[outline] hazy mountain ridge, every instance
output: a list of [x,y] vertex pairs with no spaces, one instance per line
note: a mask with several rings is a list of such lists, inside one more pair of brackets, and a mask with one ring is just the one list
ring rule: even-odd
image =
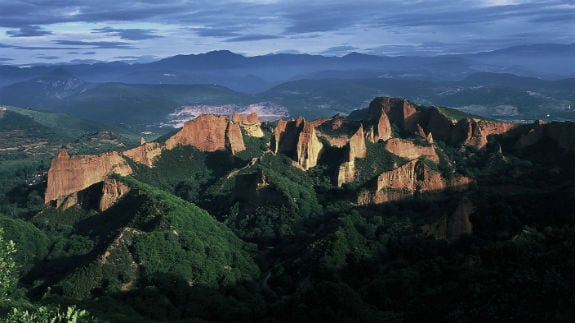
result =
[[[286,82],[262,93],[254,94],[243,94],[218,85],[196,84],[135,84],[117,83],[87,84],[66,72],[57,70],[44,77],[0,88],[0,103],[59,111],[94,120],[156,125],[164,123],[180,123],[186,120],[173,116],[186,107],[194,110],[212,107],[211,113],[216,113],[222,107],[236,106],[229,112],[256,109],[260,115],[269,114],[269,119],[300,115],[310,118],[330,116],[337,113],[347,114],[356,109],[365,107],[374,96],[400,96],[429,105],[448,106],[462,109],[470,113],[498,119],[513,120],[575,120],[575,79],[549,80],[487,72],[471,74],[461,81],[440,82],[409,79],[395,79],[386,77],[356,78],[337,77],[308,79]],[[366,76],[362,73],[353,77]],[[188,117],[198,116],[192,113]]]
[[[286,81],[303,78],[325,71],[335,71],[374,70],[389,77],[437,80],[459,80],[470,74],[483,71],[490,72],[505,72],[519,75],[546,78],[562,78],[571,77],[575,71],[575,62],[571,59],[575,53],[575,45],[541,44],[540,45],[513,47],[496,51],[473,54],[450,55],[431,57],[388,57],[354,53],[341,57],[329,57],[317,55],[297,54],[273,54],[261,56],[247,57],[227,51],[216,51],[203,54],[187,55],[180,55],[145,64],[128,64],[119,62],[76,65],[58,65],[49,68],[61,67],[87,82],[159,83],[182,84],[213,83],[222,85],[235,90],[252,93],[263,91],[273,86]],[[4,70],[2,84],[6,85],[20,81],[26,78],[37,77],[48,71],[46,66],[22,68],[3,66]]]

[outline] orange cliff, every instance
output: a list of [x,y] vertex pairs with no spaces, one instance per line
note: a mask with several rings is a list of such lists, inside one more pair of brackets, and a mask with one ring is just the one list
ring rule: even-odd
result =
[[367,150],[365,142],[364,135],[363,125],[361,123],[359,128],[350,139],[346,147],[348,152],[347,161],[340,165],[337,177],[337,184],[340,188],[343,184],[353,182],[355,178],[355,158],[365,158],[367,154]]
[[167,140],[164,145],[156,142],[147,143],[142,140],[140,146],[119,153],[114,151],[98,155],[84,155],[70,157],[66,151],[62,150],[52,161],[48,176],[45,203],[55,202],[56,207],[67,207],[77,204],[82,204],[81,195],[75,194],[97,183],[103,183],[102,201],[99,210],[108,208],[114,200],[123,195],[126,189],[117,183],[111,186],[106,180],[110,174],[128,175],[133,173],[124,156],[137,163],[152,167],[155,159],[166,149],[170,150],[180,145],[189,145],[204,151],[228,150],[233,154],[246,150],[240,127],[241,123],[259,124],[258,116],[254,113],[239,121],[239,124],[230,121],[227,116],[203,115],[186,123],[183,128]]
[[261,138],[265,135],[264,134],[261,128],[261,124],[258,117],[257,113],[253,112],[248,115],[241,115],[237,112],[233,112],[232,118],[232,122],[238,124],[241,128],[245,130],[246,134],[252,137]]
[[483,148],[487,144],[489,135],[498,135],[506,133],[518,126],[511,123],[493,121],[483,120],[478,120],[467,118],[458,121],[454,127],[451,136],[451,143],[457,145],[467,145],[474,146],[478,148]]
[[154,161],[157,157],[161,155],[163,149],[161,144],[157,142],[149,142],[151,143],[142,142],[140,146],[127,150],[122,152],[122,154],[137,163],[145,165],[149,167],[153,167]]
[[165,143],[166,149],[171,150],[180,145],[187,146],[192,146],[200,150],[210,152],[232,148],[232,150],[241,151],[245,149],[243,138],[237,126],[229,127],[230,121],[227,116],[205,115],[201,115],[195,119],[185,123],[183,128],[171,137]]
[[272,137],[271,146],[271,150],[276,154],[283,153],[294,159],[296,165],[306,170],[316,166],[321,152],[324,145],[320,142],[315,129],[321,122],[316,120],[311,122],[305,121],[301,116],[298,119],[289,121],[279,120]]
[[192,146],[200,150],[211,152],[218,150],[226,150],[234,154],[246,150],[245,145],[240,127],[245,130],[247,135],[253,137],[263,137],[263,132],[256,112],[245,116],[240,115],[235,111],[231,123],[227,116],[207,115],[202,115],[185,123],[184,127],[166,141],[164,145],[156,142],[147,143],[143,140],[140,146],[124,151],[123,154],[135,162],[149,167],[153,167],[154,159],[160,155],[164,149],[171,150],[178,146]]
[[466,118],[456,121],[446,116],[436,106],[425,109],[419,109],[407,100],[384,97],[378,97],[371,101],[366,118],[367,139],[374,143],[380,140],[386,140],[392,137],[391,125],[395,125],[400,129],[416,134],[421,137],[425,136],[428,140],[437,139],[453,145],[470,145],[482,149],[487,143],[487,138],[492,135],[498,135],[506,133],[515,128],[515,124],[487,120]]
[[56,206],[59,207],[66,196],[83,190],[97,183],[103,182],[109,175],[114,173],[124,176],[132,174],[132,170],[120,153],[114,151],[105,153],[98,155],[83,155],[70,157],[66,151],[62,150],[52,161],[48,174],[47,185],[45,196],[45,203],[56,202]]
[[424,157],[436,163],[439,163],[439,158],[433,146],[420,146],[411,141],[399,138],[393,138],[388,140],[385,144],[385,149],[394,154],[403,158],[410,159],[416,159],[422,157]]
[[369,106],[367,120],[370,121],[379,120],[380,116],[385,113],[391,124],[395,124],[404,129],[411,127],[413,117],[417,112],[417,108],[406,99],[383,97],[373,99]]
[[306,122],[304,121],[303,125],[302,130],[299,135],[297,146],[297,162],[305,171],[317,165],[320,153],[323,148],[323,144],[319,140],[316,134],[314,124],[310,122]]
[[378,204],[401,199],[413,196],[416,192],[425,193],[440,192],[446,190],[457,190],[466,189],[472,181],[471,179],[463,176],[455,177],[450,180],[443,178],[441,173],[429,167],[423,162],[419,160],[413,160],[405,164],[392,170],[384,172],[378,176],[376,188],[372,191],[365,190],[360,193],[357,200],[358,204],[362,205],[369,204]]

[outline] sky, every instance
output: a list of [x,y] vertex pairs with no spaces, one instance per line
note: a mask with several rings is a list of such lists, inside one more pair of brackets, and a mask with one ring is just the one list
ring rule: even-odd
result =
[[74,63],[104,61],[146,62],[180,54],[194,54],[226,49],[249,57],[274,53],[302,53],[341,56],[354,52],[378,55],[416,55],[420,56],[487,51],[513,46],[541,43],[575,43],[575,0],[345,0],[140,0],[0,0],[0,64],[21,65],[41,63]]

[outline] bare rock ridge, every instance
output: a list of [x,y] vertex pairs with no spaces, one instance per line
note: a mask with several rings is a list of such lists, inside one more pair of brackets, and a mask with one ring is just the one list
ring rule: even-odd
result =
[[235,123],[228,123],[227,128],[225,132],[225,148],[233,154],[246,150],[243,138],[239,125]]
[[232,116],[232,122],[239,125],[242,129],[244,129],[247,134],[252,137],[260,138],[264,136],[258,116],[254,111],[248,115],[241,115],[237,112],[234,112]]
[[365,143],[363,126],[361,123],[359,128],[350,139],[346,147],[348,151],[347,161],[340,165],[337,178],[337,184],[340,188],[343,184],[353,182],[355,177],[355,158],[365,158],[367,154],[367,148]]
[[417,160],[412,160],[405,164],[392,170],[384,172],[378,176],[376,187],[372,190],[364,190],[358,195],[357,203],[361,205],[370,204],[378,204],[390,201],[399,200],[413,196],[416,192],[423,193],[427,193],[438,192],[446,190],[459,190],[466,189],[472,180],[466,177],[455,177],[449,180],[444,178],[441,173],[427,166],[423,161]]
[[100,199],[98,209],[102,212],[108,209],[112,206],[124,196],[131,190],[128,186],[122,183],[115,179],[108,178],[104,180],[102,190],[102,195]]
[[436,163],[439,163],[439,158],[432,145],[428,146],[423,146],[417,145],[411,141],[399,138],[392,138],[385,142],[385,149],[394,154],[401,157],[408,159],[416,159],[422,157],[424,157]]
[[317,165],[323,145],[318,138],[315,127],[322,123],[316,121],[308,122],[301,117],[297,119],[288,121],[279,120],[274,132],[272,139],[271,146],[272,151],[276,154],[283,153],[294,159],[296,165],[306,170]]
[[[404,131],[422,136],[438,139],[453,145],[471,145],[481,149],[486,145],[488,136],[505,133],[517,126],[509,123],[467,118],[456,121],[451,119],[442,113],[439,109],[434,107],[422,109],[406,100],[384,97],[374,98],[370,104],[365,122],[369,126],[366,137],[372,142],[376,142],[381,139],[386,140],[391,138],[391,124]],[[384,115],[386,115],[390,125],[387,125]]]
[[[356,180],[358,159],[369,157],[367,149],[378,145],[395,155],[410,161],[380,174],[361,191],[357,198],[358,204],[379,203],[412,197],[416,194],[465,189],[473,180],[464,176],[446,178],[430,163],[439,163],[439,158],[435,150],[434,138],[452,146],[470,145],[480,149],[486,146],[489,136],[504,134],[511,137],[513,145],[498,146],[501,154],[507,149],[523,149],[552,140],[566,152],[573,152],[575,148],[574,123],[546,123],[541,122],[530,125],[521,125],[470,118],[455,120],[448,117],[442,109],[421,107],[402,99],[376,98],[371,102],[365,118],[359,122],[339,116],[308,121],[301,117],[287,121],[279,120],[272,134],[270,148],[274,154],[283,154],[292,159],[294,165],[304,170],[309,170],[325,160],[336,163],[332,174],[339,187]],[[133,172],[126,159],[151,167],[155,166],[153,161],[166,150],[188,145],[207,152],[223,150],[235,154],[246,149],[242,134],[256,137],[263,134],[257,114],[241,115],[235,113],[231,119],[227,116],[203,115],[187,123],[164,143],[142,141],[140,146],[121,152],[111,152],[98,155],[70,156],[63,150],[54,158],[49,172],[45,201],[59,207],[90,204],[101,210],[107,209],[130,189],[108,179],[110,174],[128,175]],[[87,191],[98,192],[98,201],[88,198]],[[261,184],[265,187],[265,174],[261,174]],[[394,137],[394,132],[402,135],[405,139]]]
[[382,115],[385,114],[391,124],[395,124],[403,129],[408,129],[417,124],[413,122],[413,117],[417,112],[416,106],[404,99],[384,97],[380,97],[373,100],[372,101],[369,106],[367,120],[368,122],[379,121]]
[[224,150],[228,148],[237,149],[241,151],[245,149],[242,136],[238,126],[229,127],[230,121],[227,116],[205,115],[201,115],[196,119],[186,122],[183,128],[171,137],[165,143],[166,149],[170,150],[180,145],[186,145],[195,147],[200,150],[210,152],[218,150]]
[[160,155],[162,151],[162,145],[157,142],[152,142],[148,143],[144,142],[139,146],[122,152],[122,154],[137,163],[145,165],[149,167],[153,167],[154,159]]
[[98,183],[104,183],[102,190],[102,200],[98,207],[101,211],[106,209],[125,193],[128,189],[117,182],[106,182],[109,175],[118,174],[123,176],[132,174],[132,170],[127,162],[126,158],[149,167],[153,167],[154,159],[161,155],[164,149],[170,150],[180,145],[189,145],[204,151],[226,150],[234,154],[245,150],[245,146],[240,128],[241,124],[247,124],[251,127],[259,127],[259,121],[256,114],[251,114],[235,123],[230,121],[227,116],[203,115],[185,124],[183,128],[167,140],[163,145],[157,142],[146,143],[143,139],[140,146],[119,153],[114,151],[98,155],[83,155],[70,157],[66,151],[62,150],[52,161],[48,176],[45,203],[52,203],[57,207],[62,207],[66,208],[81,203],[81,197],[78,193]]
[[321,143],[316,135],[315,128],[313,123],[304,121],[303,124],[302,130],[299,135],[297,146],[297,162],[305,171],[317,165],[320,153],[324,145]]
[[63,199],[67,196],[85,189],[96,183],[103,182],[110,174],[114,173],[124,176],[132,174],[132,170],[123,156],[119,153],[114,151],[105,153],[98,155],[85,155],[70,157],[66,151],[62,150],[52,161],[48,174],[47,185],[45,196],[45,202],[48,203],[54,201],[57,207],[61,205],[64,201]]
[[515,145],[515,149],[524,149],[536,144],[545,138],[549,138],[555,141],[562,150],[569,153],[575,152],[575,123],[571,122],[557,122],[545,123],[542,121],[538,121],[530,125],[523,125],[515,130],[520,133],[519,138]]

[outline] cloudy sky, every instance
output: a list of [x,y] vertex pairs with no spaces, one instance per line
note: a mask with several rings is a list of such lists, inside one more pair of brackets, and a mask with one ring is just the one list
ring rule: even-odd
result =
[[147,61],[179,54],[201,53],[215,50],[226,49],[249,56],[283,52],[320,54],[341,56],[353,51],[381,55],[428,55],[485,51],[517,45],[540,43],[575,43],[575,0],[344,0],[132,0],[0,0],[0,64],[14,64],[76,62],[99,60]]

